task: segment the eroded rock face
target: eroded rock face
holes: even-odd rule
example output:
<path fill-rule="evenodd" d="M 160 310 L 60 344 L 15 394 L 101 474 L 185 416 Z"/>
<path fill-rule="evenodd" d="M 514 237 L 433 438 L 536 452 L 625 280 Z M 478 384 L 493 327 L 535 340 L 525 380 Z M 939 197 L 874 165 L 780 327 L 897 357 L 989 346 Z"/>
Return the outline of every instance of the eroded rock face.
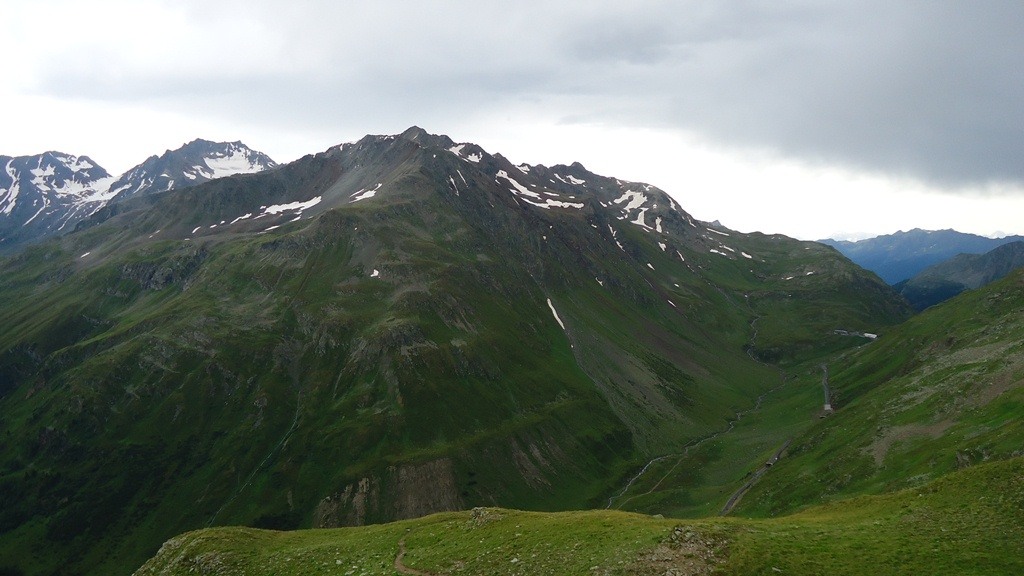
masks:
<path fill-rule="evenodd" d="M 391 520 L 414 518 L 438 512 L 459 510 L 466 506 L 459 495 L 452 461 L 448 457 L 423 463 L 390 467 L 381 476 L 365 477 L 320 501 L 314 512 L 313 526 L 320 528 L 362 525 L 383 519 Z"/>

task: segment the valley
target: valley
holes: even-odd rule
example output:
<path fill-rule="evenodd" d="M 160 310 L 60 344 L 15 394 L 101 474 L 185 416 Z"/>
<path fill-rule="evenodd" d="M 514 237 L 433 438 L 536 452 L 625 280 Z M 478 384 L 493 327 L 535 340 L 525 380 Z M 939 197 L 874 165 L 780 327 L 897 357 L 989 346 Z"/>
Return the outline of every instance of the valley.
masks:
<path fill-rule="evenodd" d="M 1001 507 L 1019 505 L 1021 385 L 1024 283 L 1019 272 L 917 315 L 891 287 L 826 245 L 699 222 L 656 186 L 593 174 L 581 165 L 531 166 L 413 127 L 399 135 L 365 137 L 282 166 L 119 199 L 100 208 L 69 233 L 33 244 L 0 262 L 0 570 L 15 574 L 540 573 L 660 574 L 685 564 L 692 573 L 843 572 L 861 548 L 892 573 L 926 562 L 914 547 L 944 550 L 937 573 L 951 573 L 974 561 L 990 573 L 1020 566 L 1020 518 Z M 995 490 L 1006 496 L 998 506 L 956 507 L 956 492 L 981 496 Z M 1009 547 L 1005 558 L 984 558 L 982 542 L 993 538 Z M 967 543 L 954 551 L 949 526 Z"/>

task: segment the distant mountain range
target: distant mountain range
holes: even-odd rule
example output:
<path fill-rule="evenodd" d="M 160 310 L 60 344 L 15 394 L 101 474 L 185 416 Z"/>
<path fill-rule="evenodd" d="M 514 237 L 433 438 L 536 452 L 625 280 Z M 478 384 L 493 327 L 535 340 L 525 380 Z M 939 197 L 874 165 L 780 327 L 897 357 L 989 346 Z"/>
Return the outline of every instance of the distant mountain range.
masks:
<path fill-rule="evenodd" d="M 909 301 L 915 309 L 922 310 L 953 297 L 966 290 L 979 288 L 1004 277 L 1014 270 L 1024 266 L 1024 242 L 1018 241 L 1002 245 L 984 254 L 960 254 L 950 259 L 927 268 L 911 278 L 895 284 L 894 288 Z"/>
<path fill-rule="evenodd" d="M 840 241 L 828 239 L 819 241 L 832 246 L 858 265 L 874 272 L 891 285 L 910 278 L 928 267 L 962 254 L 982 254 L 1004 244 L 1024 240 L 1024 236 L 1011 236 L 995 239 L 949 230 L 933 231 L 914 229 L 857 241 Z"/>
<path fill-rule="evenodd" d="M 0 242 L 0 253 L 9 252 L 26 244 L 71 231 L 78 222 L 110 203 L 125 200 L 139 195 L 187 187 L 229 175 L 256 172 L 275 167 L 276 163 L 265 154 L 252 150 L 240 142 L 214 142 L 197 139 L 175 150 L 169 150 L 158 156 L 153 156 L 118 177 L 113 176 L 88 156 L 76 156 L 59 152 L 46 152 L 38 155 L 14 157 L 0 156 Z"/>

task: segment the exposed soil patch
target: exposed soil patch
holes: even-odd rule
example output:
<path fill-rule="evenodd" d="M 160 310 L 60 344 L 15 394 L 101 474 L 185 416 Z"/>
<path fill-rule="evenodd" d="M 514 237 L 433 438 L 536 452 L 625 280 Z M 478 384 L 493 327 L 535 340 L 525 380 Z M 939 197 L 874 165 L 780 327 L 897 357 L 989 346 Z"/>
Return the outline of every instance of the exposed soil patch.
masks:
<path fill-rule="evenodd" d="M 876 466 L 881 466 L 893 444 L 914 437 L 925 437 L 934 439 L 939 437 L 956 422 L 949 420 L 945 420 L 928 425 L 918 425 L 914 424 L 894 427 L 883 430 L 867 450 L 874 459 Z"/>

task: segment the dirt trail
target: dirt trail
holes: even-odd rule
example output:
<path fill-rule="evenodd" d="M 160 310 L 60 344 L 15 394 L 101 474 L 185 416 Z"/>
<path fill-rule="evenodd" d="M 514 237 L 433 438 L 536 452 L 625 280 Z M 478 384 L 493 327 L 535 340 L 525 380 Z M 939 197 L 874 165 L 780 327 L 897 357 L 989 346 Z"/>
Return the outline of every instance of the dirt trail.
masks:
<path fill-rule="evenodd" d="M 406 553 L 405 538 L 403 537 L 398 543 L 398 551 L 394 561 L 394 567 L 396 571 L 402 574 L 425 576 L 435 576 L 433 573 L 412 568 L 405 565 L 403 560 Z"/>
<path fill-rule="evenodd" d="M 657 483 L 644 493 L 632 495 L 621 503 L 620 506 L 633 498 L 651 493 L 663 483 L 681 463 L 691 450 L 732 431 L 736 425 L 744 416 L 757 411 L 767 396 L 775 392 L 785 385 L 787 381 L 783 380 L 781 384 L 765 392 L 758 397 L 754 406 L 748 409 L 736 412 L 733 419 L 729 420 L 727 427 L 714 433 L 686 444 L 681 452 L 659 456 L 650 460 L 636 475 L 632 477 L 623 489 L 617 494 L 609 498 L 606 509 L 610 509 L 615 501 L 625 495 L 637 480 L 644 476 L 652 465 L 663 460 L 678 458 L 675 464 Z"/>
<path fill-rule="evenodd" d="M 618 504 L 619 507 L 635 497 L 649 494 L 659 487 L 675 470 L 683 461 L 691 450 L 732 431 L 736 425 L 745 415 L 758 411 L 766 397 L 782 388 L 787 382 L 785 374 L 780 370 L 782 382 L 759 396 L 753 407 L 735 413 L 733 418 L 728 421 L 727 427 L 702 438 L 696 439 L 686 444 L 680 452 L 658 456 L 648 461 L 642 469 L 628 481 L 624 488 L 617 494 L 610 497 L 605 508 L 611 509 L 616 500 L 623 497 L 638 480 L 645 475 L 652 465 L 663 460 L 674 458 L 678 459 L 674 465 L 646 492 L 632 495 Z M 753 360 L 763 365 L 768 365 L 754 355 L 755 343 L 759 333 L 758 322 L 762 316 L 755 314 L 750 322 L 751 334 L 747 348 L 747 354 Z M 748 301 L 745 301 L 746 309 L 753 313 Z M 729 301 L 728 295 L 716 287 Z"/>
<path fill-rule="evenodd" d="M 235 501 L 240 494 L 250 485 L 258 472 L 266 466 L 271 459 L 281 448 L 297 427 L 301 410 L 302 391 L 298 390 L 296 397 L 295 411 L 292 423 L 283 435 L 278 443 L 273 447 L 247 477 L 244 482 L 239 485 L 228 499 L 220 506 L 207 523 L 207 527 L 212 527 L 223 510 Z"/>
<path fill-rule="evenodd" d="M 724 506 L 720 513 L 721 516 L 728 515 L 739 501 L 746 493 L 767 471 L 781 456 L 784 451 L 790 444 L 792 440 L 787 440 L 773 455 L 766 463 L 762 465 L 744 485 L 731 496 Z"/>

